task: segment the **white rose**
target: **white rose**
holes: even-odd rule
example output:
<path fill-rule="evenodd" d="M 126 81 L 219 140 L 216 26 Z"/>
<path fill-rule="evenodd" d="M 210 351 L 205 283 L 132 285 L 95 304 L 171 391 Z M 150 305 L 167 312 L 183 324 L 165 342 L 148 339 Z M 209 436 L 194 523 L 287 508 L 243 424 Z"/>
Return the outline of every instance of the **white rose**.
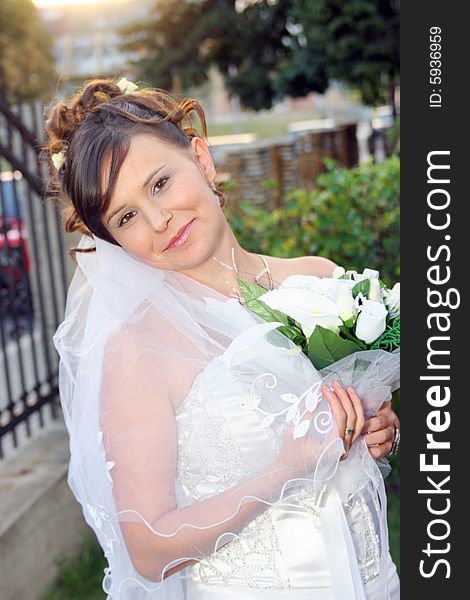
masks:
<path fill-rule="evenodd" d="M 364 267 L 363 274 L 363 275 L 368 276 L 366 277 L 372 280 L 374 279 L 378 280 L 379 278 L 379 271 L 371 269 L 365 268 Z"/>
<path fill-rule="evenodd" d="M 374 278 L 369 280 L 370 281 L 370 285 L 369 290 L 368 299 L 377 301 L 382 302 L 383 294 L 382 296 L 382 291 L 380 285 L 379 280 Z"/>
<path fill-rule="evenodd" d="M 338 333 L 338 328 L 342 323 L 339 317 L 338 308 L 335 302 L 327 297 L 308 289 L 288 288 L 279 288 L 261 295 L 257 298 L 264 302 L 273 309 L 279 310 L 288 315 L 300 323 L 303 332 L 308 339 L 318 324 L 325 328 Z"/>
<path fill-rule="evenodd" d="M 362 274 L 359 274 L 355 271 L 352 272 L 355 281 L 358 282 L 368 279 L 370 280 L 379 279 L 379 271 L 371 269 L 365 268 Z"/>
<path fill-rule="evenodd" d="M 372 300 L 364 300 L 363 304 L 356 323 L 356 336 L 361 340 L 368 344 L 372 343 L 374 341 L 385 331 L 387 310 L 384 304 L 380 302 Z"/>
<path fill-rule="evenodd" d="M 336 299 L 336 305 L 337 305 L 340 318 L 344 321 L 350 319 L 355 316 L 356 310 L 355 301 L 349 288 L 345 286 L 341 286 L 338 291 Z"/>
<path fill-rule="evenodd" d="M 339 278 L 346 273 L 344 268 L 340 266 L 336 266 L 333 271 L 332 276 L 334 279 Z"/>
<path fill-rule="evenodd" d="M 385 303 L 388 307 L 392 317 L 400 314 L 400 284 L 398 281 L 391 290 L 388 290 L 385 299 Z"/>

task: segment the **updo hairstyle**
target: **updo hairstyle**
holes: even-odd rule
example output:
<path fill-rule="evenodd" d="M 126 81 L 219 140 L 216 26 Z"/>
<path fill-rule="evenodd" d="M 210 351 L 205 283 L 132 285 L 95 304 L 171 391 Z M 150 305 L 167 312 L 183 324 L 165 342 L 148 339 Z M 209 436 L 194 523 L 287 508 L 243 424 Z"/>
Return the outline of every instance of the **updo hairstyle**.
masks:
<path fill-rule="evenodd" d="M 119 171 L 128 152 L 132 137 L 139 133 L 150 133 L 165 142 L 183 149 L 189 149 L 193 137 L 208 137 L 204 110 L 197 100 L 188 99 L 178 102 L 166 91 L 158 88 L 145 88 L 125 94 L 113 80 L 97 79 L 88 82 L 68 101 L 61 101 L 45 110 L 47 141 L 42 148 L 48 158 L 51 176 L 48 182 L 48 191 L 61 205 L 66 232 L 78 231 L 87 235 L 95 235 L 114 244 L 119 245 L 104 226 L 103 217 L 107 210 L 115 187 Z M 102 175 L 103 163 L 110 158 L 110 167 L 106 188 L 102 190 Z M 194 111 L 197 115 L 202 131 L 201 136 L 193 125 L 189 114 Z M 64 153 L 59 170 L 54 167 L 52 157 L 55 153 Z M 215 187 L 214 191 L 222 207 L 226 204 L 225 195 Z"/>

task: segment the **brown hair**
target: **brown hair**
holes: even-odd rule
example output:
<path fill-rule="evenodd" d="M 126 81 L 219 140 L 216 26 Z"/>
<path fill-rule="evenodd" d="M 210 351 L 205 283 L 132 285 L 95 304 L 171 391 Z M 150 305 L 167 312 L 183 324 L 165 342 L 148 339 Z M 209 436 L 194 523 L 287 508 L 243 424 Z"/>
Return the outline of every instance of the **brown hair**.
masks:
<path fill-rule="evenodd" d="M 117 84 L 109 80 L 96 79 L 87 82 L 68 102 L 62 101 L 46 109 L 45 116 L 46 120 L 45 127 L 48 139 L 43 148 L 49 159 L 51 175 L 48 184 L 48 191 L 61 202 L 66 232 L 79 231 L 87 235 L 93 234 L 118 246 L 103 224 L 102 217 L 108 208 L 120 169 L 129 149 L 132 136 L 138 133 L 151 133 L 163 141 L 188 150 L 192 138 L 200 135 L 192 124 L 190 113 L 194 111 L 199 120 L 203 136 L 208 137 L 204 110 L 197 100 L 188 99 L 178 102 L 166 91 L 158 88 L 147 88 L 130 93 L 123 93 Z M 101 175 L 104 158 L 110 158 L 110 169 L 106 190 L 102 189 Z M 58 172 L 53 165 L 51 155 L 64 150 L 65 159 Z M 226 201 L 224 194 L 215 188 L 221 207 Z"/>

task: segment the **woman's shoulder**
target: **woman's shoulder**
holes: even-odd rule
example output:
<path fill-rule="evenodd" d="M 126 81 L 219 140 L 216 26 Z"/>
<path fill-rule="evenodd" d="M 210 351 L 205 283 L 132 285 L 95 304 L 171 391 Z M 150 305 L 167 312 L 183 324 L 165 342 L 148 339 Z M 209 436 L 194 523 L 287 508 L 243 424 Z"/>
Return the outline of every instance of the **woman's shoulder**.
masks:
<path fill-rule="evenodd" d="M 302 256 L 300 257 L 288 258 L 266 257 L 277 271 L 277 277 L 275 277 L 278 281 L 282 281 L 291 275 L 314 275 L 320 277 L 331 277 L 334 269 L 337 265 L 332 261 L 326 258 L 319 256 Z"/>

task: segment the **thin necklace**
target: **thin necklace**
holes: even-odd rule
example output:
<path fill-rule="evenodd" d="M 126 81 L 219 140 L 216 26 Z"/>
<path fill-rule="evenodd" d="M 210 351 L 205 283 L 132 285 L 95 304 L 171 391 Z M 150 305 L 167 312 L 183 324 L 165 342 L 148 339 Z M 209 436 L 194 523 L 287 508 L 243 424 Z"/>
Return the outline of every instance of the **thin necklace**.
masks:
<path fill-rule="evenodd" d="M 265 267 L 255 276 L 255 282 L 258 284 L 260 278 L 266 273 L 268 277 L 269 283 L 269 291 L 273 290 L 273 282 L 270 269 L 264 257 L 260 255 L 256 254 L 262 261 Z M 214 259 L 225 267 L 239 273 L 239 270 L 236 264 L 234 255 L 235 251 L 234 247 L 232 247 L 232 266 L 228 265 L 213 255 L 213 259 Z M 236 289 L 226 278 L 222 276 L 222 278 L 233 291 L 232 297 L 236 297 L 240 303 L 244 303 L 244 299 L 240 295 Z"/>

